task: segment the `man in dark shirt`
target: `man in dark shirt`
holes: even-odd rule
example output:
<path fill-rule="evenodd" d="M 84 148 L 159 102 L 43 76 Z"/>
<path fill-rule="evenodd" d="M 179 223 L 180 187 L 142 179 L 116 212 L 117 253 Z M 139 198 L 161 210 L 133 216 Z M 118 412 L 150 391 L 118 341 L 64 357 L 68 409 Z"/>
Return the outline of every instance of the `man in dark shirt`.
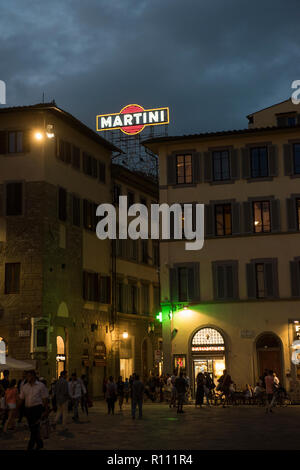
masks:
<path fill-rule="evenodd" d="M 132 419 L 135 419 L 136 406 L 138 405 L 139 411 L 139 419 L 143 418 L 142 417 L 142 406 L 143 402 L 144 386 L 143 382 L 139 380 L 139 375 L 136 374 L 132 386 Z"/>
<path fill-rule="evenodd" d="M 184 413 L 183 409 L 183 405 L 186 391 L 187 387 L 187 383 L 183 376 L 183 372 L 180 372 L 180 376 L 176 378 L 175 382 L 175 386 L 178 398 L 178 402 L 177 413 Z"/>

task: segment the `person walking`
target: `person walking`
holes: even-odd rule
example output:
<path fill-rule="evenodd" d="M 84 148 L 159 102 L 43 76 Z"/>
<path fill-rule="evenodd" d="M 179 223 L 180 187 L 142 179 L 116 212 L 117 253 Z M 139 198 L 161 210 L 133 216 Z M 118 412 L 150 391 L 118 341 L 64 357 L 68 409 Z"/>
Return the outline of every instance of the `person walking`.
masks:
<path fill-rule="evenodd" d="M 108 381 L 106 385 L 106 399 L 108 407 L 108 414 L 110 414 L 114 415 L 115 401 L 116 403 L 117 397 L 117 386 L 115 382 L 114 381 L 113 376 L 110 376 Z"/>
<path fill-rule="evenodd" d="M 204 377 L 205 381 L 204 388 L 204 393 L 207 401 L 207 405 L 210 406 L 210 400 L 212 393 L 212 392 L 215 387 L 215 385 L 209 373 L 210 372 L 204 372 Z"/>
<path fill-rule="evenodd" d="M 36 450 L 43 448 L 43 442 L 40 433 L 40 423 L 42 416 L 48 415 L 48 391 L 44 384 L 37 380 L 36 373 L 33 369 L 27 373 L 27 383 L 22 388 L 20 394 L 20 399 L 25 401 L 25 414 L 27 418 L 30 431 L 30 437 L 27 450 L 33 450 L 36 444 Z"/>
<path fill-rule="evenodd" d="M 73 406 L 74 414 L 72 418 L 75 422 L 79 422 L 79 417 L 78 412 L 79 404 L 81 400 L 82 395 L 86 393 L 86 389 L 81 381 L 77 379 L 77 377 L 76 373 L 72 373 L 71 380 L 68 384 L 69 388 L 69 394 L 71 398 Z"/>
<path fill-rule="evenodd" d="M 88 417 L 88 413 L 89 403 L 91 403 L 88 392 L 88 380 L 86 375 L 84 373 L 79 380 L 82 384 L 82 390 L 86 389 L 85 390 L 85 393 L 82 393 L 81 400 L 81 408 L 82 412 L 85 412 Z"/>
<path fill-rule="evenodd" d="M 126 401 L 126 404 L 128 404 L 129 397 L 130 391 L 130 386 L 128 378 L 125 379 L 124 388 L 124 397 Z"/>
<path fill-rule="evenodd" d="M 56 401 L 57 410 L 55 418 L 55 426 L 60 421 L 61 416 L 62 418 L 63 431 L 67 430 L 66 422 L 67 424 L 68 402 L 70 397 L 69 392 L 69 385 L 67 379 L 67 371 L 61 371 L 60 378 L 56 381 L 54 390 L 54 394 Z"/>
<path fill-rule="evenodd" d="M 18 396 L 18 390 L 16 386 L 16 381 L 14 378 L 10 383 L 9 387 L 6 389 L 5 394 L 5 401 L 7 406 L 8 412 L 8 417 L 6 421 L 3 430 L 6 434 L 10 426 L 13 430 L 15 428 L 14 427 L 16 412 Z"/>
<path fill-rule="evenodd" d="M 273 401 L 274 387 L 274 380 L 273 371 L 271 370 L 269 370 L 267 375 L 265 377 L 265 386 L 267 398 L 266 405 L 266 413 L 271 412 L 273 412 L 272 407 L 274 403 Z"/>
<path fill-rule="evenodd" d="M 231 377 L 228 373 L 226 369 L 224 371 L 223 369 L 223 374 L 218 380 L 219 385 L 219 389 L 222 393 L 222 398 L 224 394 L 223 407 L 224 408 L 225 408 L 225 404 L 228 400 L 228 398 L 230 394 L 230 386 L 233 382 L 232 383 Z"/>
<path fill-rule="evenodd" d="M 125 385 L 122 379 L 122 375 L 121 377 L 120 375 L 117 384 L 117 393 L 119 401 L 119 405 L 120 411 L 122 411 L 122 407 L 124 399 L 124 385 Z"/>
<path fill-rule="evenodd" d="M 183 408 L 184 401 L 187 388 L 187 383 L 183 375 L 183 372 L 180 372 L 180 376 L 175 379 L 175 386 L 178 398 L 177 414 L 178 413 L 184 413 Z"/>
<path fill-rule="evenodd" d="M 0 384 L 2 387 L 4 391 L 4 395 L 5 393 L 5 392 L 8 388 L 10 383 L 9 378 L 9 370 L 4 370 L 3 373 L 3 378 L 4 379 L 0 380 Z M 2 419 L 2 426 L 4 427 L 6 422 L 8 418 L 8 410 L 9 409 L 5 408 Z"/>
<path fill-rule="evenodd" d="M 205 378 L 203 373 L 201 372 L 199 372 L 196 379 L 197 384 L 196 397 L 195 408 L 197 408 L 197 406 L 201 406 L 199 407 L 202 408 L 204 396 L 204 392 Z"/>
<path fill-rule="evenodd" d="M 137 406 L 138 406 L 139 412 L 139 419 L 143 418 L 142 417 L 142 410 L 143 400 L 144 390 L 144 386 L 143 382 L 139 379 L 139 375 L 137 374 L 136 373 L 132 386 L 132 419 L 135 419 L 136 407 Z"/>

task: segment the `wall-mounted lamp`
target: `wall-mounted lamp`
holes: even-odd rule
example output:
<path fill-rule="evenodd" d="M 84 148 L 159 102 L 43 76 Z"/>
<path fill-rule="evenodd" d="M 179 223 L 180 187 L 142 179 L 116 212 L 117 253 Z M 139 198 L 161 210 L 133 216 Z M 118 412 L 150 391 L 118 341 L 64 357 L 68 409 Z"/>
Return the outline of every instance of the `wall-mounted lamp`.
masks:
<path fill-rule="evenodd" d="M 127 339 L 128 337 L 128 333 L 125 329 L 122 335 L 123 339 Z"/>

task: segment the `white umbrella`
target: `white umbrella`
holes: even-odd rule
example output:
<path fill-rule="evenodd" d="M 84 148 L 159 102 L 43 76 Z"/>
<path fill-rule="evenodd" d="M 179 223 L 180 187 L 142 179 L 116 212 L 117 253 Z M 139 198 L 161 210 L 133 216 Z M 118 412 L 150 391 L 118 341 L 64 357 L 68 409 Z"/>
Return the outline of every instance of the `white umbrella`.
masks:
<path fill-rule="evenodd" d="M 11 357 L 7 356 L 6 357 L 6 362 L 5 364 L 1 364 L 0 362 L 0 370 L 30 370 L 34 368 L 33 364 L 23 361 L 17 360 Z"/>

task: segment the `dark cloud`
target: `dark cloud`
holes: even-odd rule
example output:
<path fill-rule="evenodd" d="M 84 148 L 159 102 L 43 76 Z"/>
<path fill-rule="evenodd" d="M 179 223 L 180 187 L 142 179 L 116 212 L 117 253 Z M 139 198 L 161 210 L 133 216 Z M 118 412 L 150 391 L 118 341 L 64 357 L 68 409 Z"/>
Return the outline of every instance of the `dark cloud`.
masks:
<path fill-rule="evenodd" d="M 36 0 L 11 0 L 2 6 L 0 19 L 1 59 L 1 79 L 6 80 L 8 105 L 30 104 L 41 101 L 43 91 L 47 100 L 55 99 L 57 104 L 95 128 L 95 114 L 117 112 L 128 103 L 138 103 L 146 107 L 169 106 L 171 122 L 169 134 L 191 133 L 200 131 L 246 127 L 246 114 L 289 97 L 291 81 L 300 78 L 299 22 L 298 18 L 299 0 L 185 0 L 54 0 L 50 2 L 40 2 Z"/>

